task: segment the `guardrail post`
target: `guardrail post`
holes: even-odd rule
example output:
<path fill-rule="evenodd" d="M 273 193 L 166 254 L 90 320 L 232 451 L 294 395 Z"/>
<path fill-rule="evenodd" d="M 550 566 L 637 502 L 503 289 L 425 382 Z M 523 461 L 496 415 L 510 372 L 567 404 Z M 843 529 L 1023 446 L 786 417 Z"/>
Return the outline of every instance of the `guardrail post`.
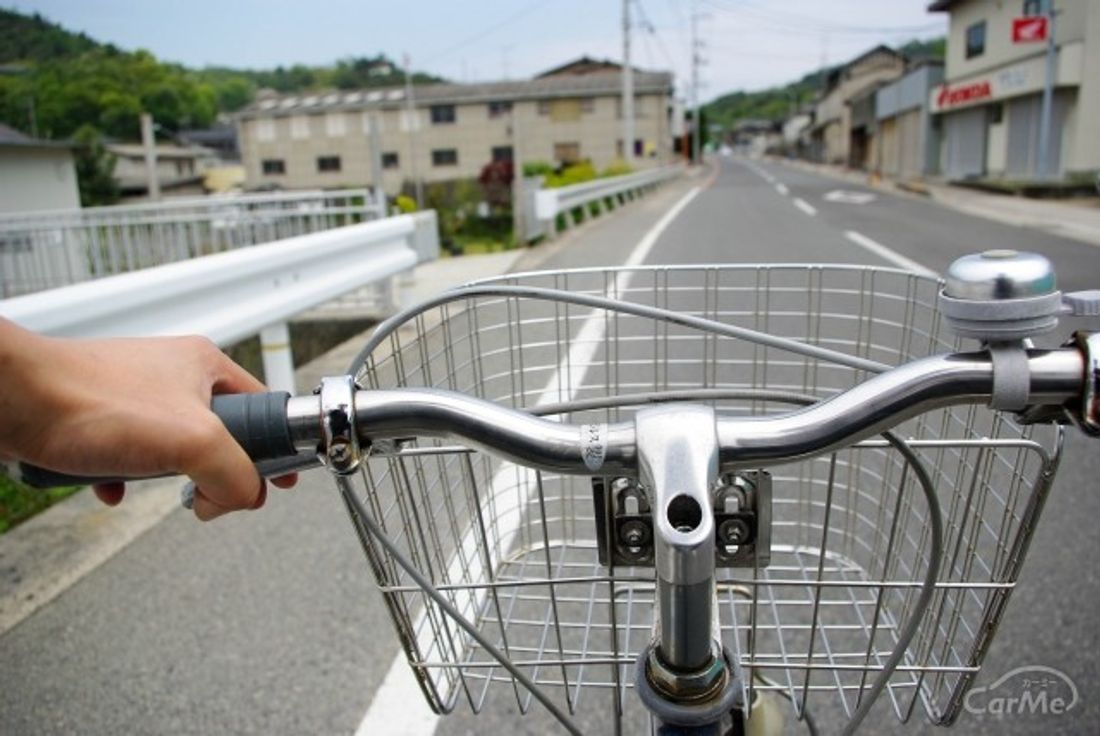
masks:
<path fill-rule="evenodd" d="M 287 322 L 280 322 L 262 329 L 260 335 L 262 359 L 265 381 L 269 389 L 273 391 L 287 391 L 292 394 L 296 393 L 294 374 L 294 365 L 289 332 Z"/>

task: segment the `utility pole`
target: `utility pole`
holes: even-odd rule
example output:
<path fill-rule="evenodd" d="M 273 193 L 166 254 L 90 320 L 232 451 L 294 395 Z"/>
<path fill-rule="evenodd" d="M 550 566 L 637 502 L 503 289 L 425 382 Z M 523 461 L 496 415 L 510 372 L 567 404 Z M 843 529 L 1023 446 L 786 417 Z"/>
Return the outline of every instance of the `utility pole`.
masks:
<path fill-rule="evenodd" d="M 371 177 L 376 203 L 380 203 L 385 209 L 386 201 L 386 196 L 382 181 L 383 171 L 381 158 L 382 154 L 379 126 L 380 122 L 380 114 L 376 111 L 371 111 L 369 118 L 369 136 Z"/>
<path fill-rule="evenodd" d="M 406 113 L 409 141 L 410 174 L 413 180 L 415 189 L 415 195 L 418 211 L 424 208 L 423 185 L 418 174 L 416 136 L 417 122 L 411 75 L 411 61 L 409 55 L 405 54 L 404 58 L 405 66 L 405 83 Z"/>
<path fill-rule="evenodd" d="M 634 145 L 635 135 L 633 73 L 631 61 L 631 43 L 630 0 L 622 0 L 623 59 L 622 76 L 622 121 L 623 159 L 628 164 L 632 164 L 634 156 Z"/>
<path fill-rule="evenodd" d="M 141 113 L 140 122 L 146 172 L 149 201 L 160 201 L 160 191 L 156 160 L 155 140 L 152 115 L 148 113 Z"/>
<path fill-rule="evenodd" d="M 1056 68 L 1056 50 L 1054 34 L 1054 21 L 1053 0 L 1042 0 L 1042 11 L 1047 23 L 1047 45 L 1045 81 L 1042 95 L 1039 132 L 1037 170 L 1039 180 L 1048 180 L 1054 178 L 1050 158 L 1050 147 L 1052 107 Z"/>
<path fill-rule="evenodd" d="M 693 116 L 691 162 L 697 164 L 700 160 L 701 126 L 699 99 L 699 68 L 701 61 L 701 57 L 699 53 L 698 27 L 699 13 L 697 9 L 693 9 L 691 20 L 692 81 L 691 85 L 692 91 L 692 102 Z"/>
<path fill-rule="evenodd" d="M 513 175 L 511 196 L 512 198 L 513 239 L 517 243 L 526 246 L 525 211 L 524 213 L 525 198 L 524 182 L 521 149 L 521 139 L 519 115 L 519 99 L 512 101 L 511 114 L 512 161 Z"/>

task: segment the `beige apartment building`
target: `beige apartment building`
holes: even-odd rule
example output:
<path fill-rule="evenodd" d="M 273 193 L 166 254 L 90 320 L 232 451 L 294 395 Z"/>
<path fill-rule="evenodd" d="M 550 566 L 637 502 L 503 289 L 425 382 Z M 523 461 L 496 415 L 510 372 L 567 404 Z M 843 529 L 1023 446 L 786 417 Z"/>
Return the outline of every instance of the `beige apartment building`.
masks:
<path fill-rule="evenodd" d="M 1040 14 L 1040 0 L 936 0 L 928 9 L 951 14 L 944 83 L 930 90 L 929 107 L 938 117 L 943 139 L 941 169 L 949 179 L 994 178 L 1029 180 L 1037 176 L 1041 98 L 1046 76 L 1046 41 L 1013 42 L 1012 20 Z M 1100 3 L 1096 0 L 1054 0 L 1056 57 L 1050 143 L 1051 172 L 1059 178 L 1085 178 L 1100 169 Z"/>
<path fill-rule="evenodd" d="M 327 188 L 372 185 L 372 141 L 378 142 L 383 188 L 391 195 L 416 178 L 428 182 L 477 177 L 486 163 L 503 160 L 542 161 L 561 165 L 586 160 L 601 169 L 623 158 L 621 76 L 616 65 L 582 59 L 529 80 L 465 84 L 418 85 L 414 88 L 411 112 L 404 88 L 261 96 L 238 116 L 239 140 L 247 188 Z M 634 72 L 635 99 L 634 167 L 641 168 L 667 163 L 671 156 L 672 75 L 665 72 Z"/>

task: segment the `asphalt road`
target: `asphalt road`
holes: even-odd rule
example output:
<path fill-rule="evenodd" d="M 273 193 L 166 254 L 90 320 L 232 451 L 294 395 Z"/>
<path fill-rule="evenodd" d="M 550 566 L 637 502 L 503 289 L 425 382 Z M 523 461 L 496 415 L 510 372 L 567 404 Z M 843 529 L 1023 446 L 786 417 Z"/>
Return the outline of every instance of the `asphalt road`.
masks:
<path fill-rule="evenodd" d="M 0 638 L 0 733 L 354 733 L 398 650 L 393 630 L 331 481 L 318 472 L 305 478 L 296 492 L 274 495 L 265 511 L 199 526 L 183 513 L 175 513 L 49 605 Z M 965 215 L 918 198 L 873 192 L 794 167 L 767 162 L 722 159 L 712 182 L 698 178 L 677 184 L 532 255 L 522 265 L 557 268 L 622 264 L 649 228 L 690 186 L 706 186 L 666 229 L 646 258 L 646 263 L 831 262 L 892 265 L 857 242 L 870 240 L 937 273 L 962 254 L 993 247 L 1038 250 L 1053 259 L 1065 290 L 1100 286 L 1100 248 L 1070 240 Z M 1081 701 L 1066 716 L 1001 720 L 964 715 L 956 729 L 962 733 L 1095 733 L 1100 727 L 1100 704 L 1090 696 L 1100 682 L 1100 632 L 1094 613 L 1100 605 L 1100 578 L 1094 565 L 1100 500 L 1094 492 L 1100 472 L 1097 449 L 1071 433 L 1062 467 L 1007 613 L 978 683 L 987 685 L 1018 667 L 1041 665 L 1060 669 L 1076 683 Z M 516 722 L 513 703 L 476 717 L 460 713 L 440 721 L 436 733 L 542 733 L 549 727 L 541 716 Z M 838 190 L 875 195 L 869 202 L 836 201 Z M 820 713 L 824 732 L 836 730 L 831 713 Z M 885 717 L 872 723 L 876 731 L 894 723 Z"/>

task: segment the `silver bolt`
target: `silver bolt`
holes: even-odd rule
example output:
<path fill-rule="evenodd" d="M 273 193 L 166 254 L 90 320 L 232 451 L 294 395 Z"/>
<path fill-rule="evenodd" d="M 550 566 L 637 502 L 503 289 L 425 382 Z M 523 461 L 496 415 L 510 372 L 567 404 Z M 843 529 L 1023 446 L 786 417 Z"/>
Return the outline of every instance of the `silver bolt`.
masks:
<path fill-rule="evenodd" d="M 735 545 L 739 545 L 744 543 L 748 539 L 750 531 L 748 526 L 742 519 L 735 518 L 724 521 L 720 526 L 719 532 L 722 539 L 726 544 Z"/>

